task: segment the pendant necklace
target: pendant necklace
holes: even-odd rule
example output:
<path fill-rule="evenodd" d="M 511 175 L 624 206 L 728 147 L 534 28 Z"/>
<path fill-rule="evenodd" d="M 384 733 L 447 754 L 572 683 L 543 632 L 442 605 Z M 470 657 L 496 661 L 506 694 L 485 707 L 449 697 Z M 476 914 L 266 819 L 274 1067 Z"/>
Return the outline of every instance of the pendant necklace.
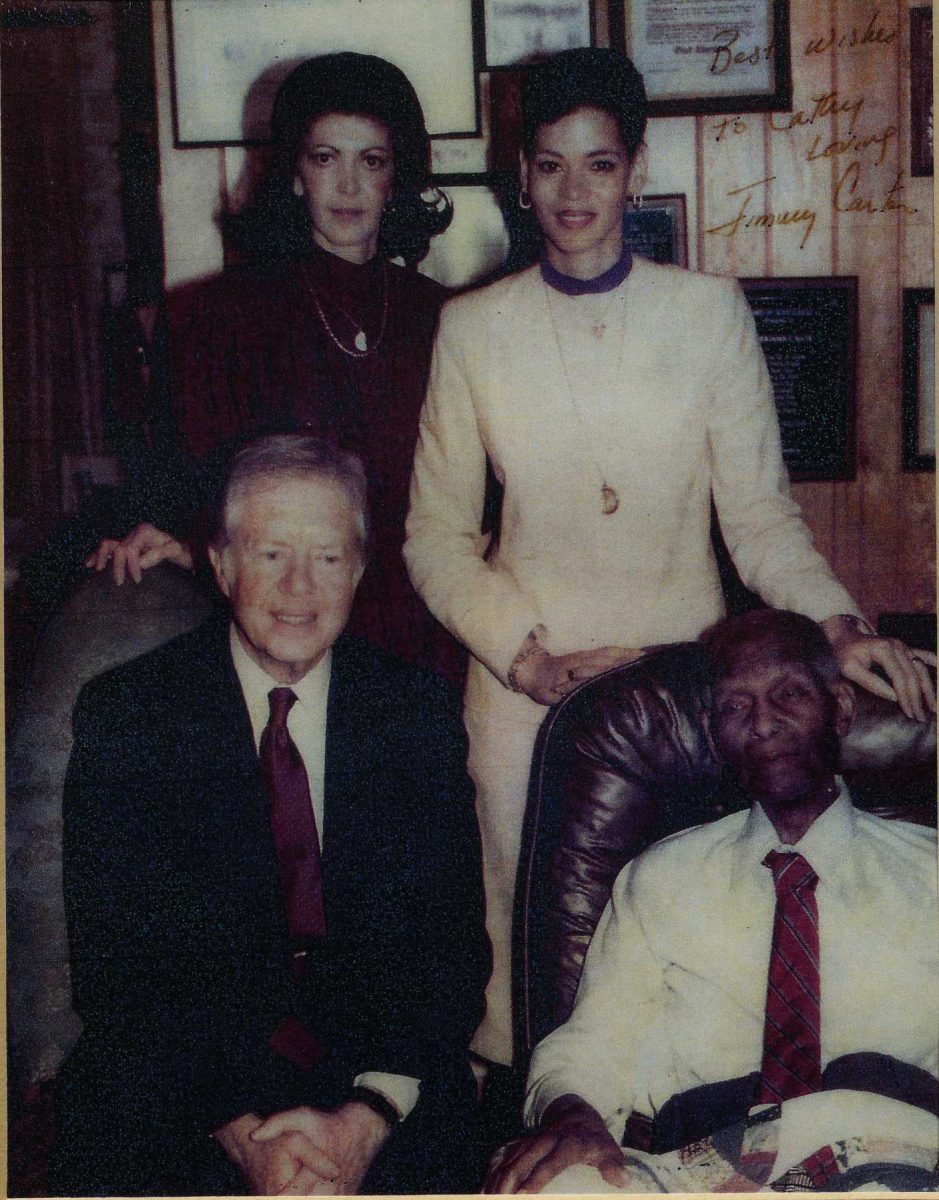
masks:
<path fill-rule="evenodd" d="M 620 507 L 620 498 L 616 489 L 608 480 L 608 472 L 602 464 L 600 457 L 593 449 L 598 443 L 602 445 L 602 438 L 597 438 L 579 404 L 566 358 L 563 350 L 547 282 L 543 281 L 545 299 L 555 343 L 564 374 L 570 404 L 581 427 L 601 480 L 600 496 L 602 515 L 614 515 Z M 615 370 L 610 382 L 610 391 L 620 377 L 625 347 L 625 329 L 621 327 L 619 350 Z M 606 321 L 593 321 L 590 331 L 599 341 L 607 328 Z M 605 317 L 605 311 L 600 315 Z"/>
<path fill-rule="evenodd" d="M 388 265 L 384 263 L 382 269 L 383 292 L 382 313 L 379 330 L 371 347 L 363 325 L 337 302 L 333 301 L 340 314 L 357 330 L 353 340 L 353 349 L 342 342 L 331 327 L 321 304 L 317 290 L 310 277 L 305 264 L 302 269 L 302 276 L 311 295 L 318 315 L 328 336 L 341 352 L 353 358 L 365 358 L 378 349 L 385 332 L 389 307 Z"/>

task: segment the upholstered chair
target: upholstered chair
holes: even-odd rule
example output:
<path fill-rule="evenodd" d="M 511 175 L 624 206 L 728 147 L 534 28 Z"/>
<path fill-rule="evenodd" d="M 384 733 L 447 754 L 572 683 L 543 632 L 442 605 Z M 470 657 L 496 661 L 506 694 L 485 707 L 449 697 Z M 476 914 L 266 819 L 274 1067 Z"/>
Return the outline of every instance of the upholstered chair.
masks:
<path fill-rule="evenodd" d="M 642 849 L 670 833 L 723 816 L 747 803 L 726 780 L 712 754 L 701 717 L 709 697 L 704 651 L 696 643 L 685 643 L 655 650 L 636 662 L 612 670 L 584 684 L 548 713 L 534 755 L 516 892 L 514 970 L 516 1065 L 525 1070 L 533 1046 L 570 1015 L 587 947 L 619 870 Z M 882 815 L 935 824 L 936 813 L 936 723 L 907 720 L 896 706 L 858 690 L 859 712 L 850 736 L 841 744 L 841 770 L 857 805 Z"/>

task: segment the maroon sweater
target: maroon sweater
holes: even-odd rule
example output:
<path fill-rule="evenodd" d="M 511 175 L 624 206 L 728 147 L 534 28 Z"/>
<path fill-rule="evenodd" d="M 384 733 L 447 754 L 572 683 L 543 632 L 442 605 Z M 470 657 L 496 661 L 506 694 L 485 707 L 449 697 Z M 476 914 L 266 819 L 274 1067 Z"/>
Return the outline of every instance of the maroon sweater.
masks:
<path fill-rule="evenodd" d="M 402 552 L 412 462 L 439 309 L 447 293 L 442 286 L 421 275 L 378 260 L 364 265 L 353 264 L 318 249 L 306 261 L 267 268 L 236 268 L 219 277 L 179 290 L 170 300 L 168 314 L 175 416 L 187 453 L 198 461 L 239 435 L 303 426 L 362 456 L 368 474 L 373 537 L 370 560 L 357 594 L 349 629 L 406 658 L 459 678 L 463 653 L 424 607 L 407 578 Z M 384 332 L 376 350 L 363 359 L 344 354 L 331 339 L 313 301 L 314 287 L 333 334 L 351 349 L 357 327 L 342 311 L 362 321 L 371 346 L 382 329 L 386 278 L 388 298 Z"/>

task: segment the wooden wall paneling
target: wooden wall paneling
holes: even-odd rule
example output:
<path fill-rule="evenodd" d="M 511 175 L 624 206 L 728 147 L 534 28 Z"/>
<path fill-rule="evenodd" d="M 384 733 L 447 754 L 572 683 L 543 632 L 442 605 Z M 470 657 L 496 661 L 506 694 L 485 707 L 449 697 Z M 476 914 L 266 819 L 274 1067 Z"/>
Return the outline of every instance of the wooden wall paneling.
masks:
<path fill-rule="evenodd" d="M 904 520 L 900 567 L 905 584 L 904 611 L 934 612 L 936 607 L 936 552 L 935 529 L 936 505 L 936 477 L 934 472 L 900 472 L 899 492 Z M 908 201 L 917 211 L 912 214 L 901 214 L 901 245 L 900 282 L 903 287 L 933 286 L 935 277 L 934 262 L 934 214 L 932 177 L 910 177 L 907 182 Z M 908 0 L 901 7 L 900 99 L 901 111 L 900 155 L 902 163 L 908 166 L 910 159 L 909 95 L 910 81 L 909 55 L 902 50 L 909 45 L 909 8 L 922 6 L 923 0 Z M 902 323 L 897 322 L 897 353 L 902 356 Z"/>
<path fill-rule="evenodd" d="M 770 236 L 769 273 L 778 276 L 833 275 L 837 232 L 831 201 L 833 160 L 816 156 L 832 141 L 834 120 L 831 110 L 838 100 L 834 56 L 804 52 L 820 21 L 832 23 L 835 0 L 790 0 L 791 49 L 793 72 L 793 112 L 773 114 L 767 120 L 767 167 L 772 176 L 772 212 L 786 222 L 773 225 Z M 820 551 L 837 570 L 835 531 L 836 484 L 828 482 L 795 484 L 793 490 Z"/>
<path fill-rule="evenodd" d="M 874 19 L 882 38 L 847 47 L 837 53 L 839 92 L 865 101 L 854 128 L 866 137 L 895 131 L 882 145 L 852 146 L 837 156 L 837 181 L 834 201 L 838 223 L 838 273 L 859 275 L 858 483 L 839 487 L 835 529 L 839 572 L 867 612 L 873 615 L 885 610 L 902 610 L 905 592 L 898 559 L 902 543 L 904 515 L 898 501 L 900 438 L 899 399 L 900 368 L 896 334 L 899 317 L 899 248 L 904 179 L 899 147 L 899 59 L 898 4 L 881 7 Z M 839 0 L 836 33 L 851 43 L 869 12 L 848 0 Z"/>
<path fill-rule="evenodd" d="M 760 114 L 696 116 L 697 174 L 700 269 L 719 274 L 738 276 L 761 276 L 767 274 L 767 229 L 751 222 L 768 209 L 770 190 L 767 175 L 765 130 L 767 118 Z"/>

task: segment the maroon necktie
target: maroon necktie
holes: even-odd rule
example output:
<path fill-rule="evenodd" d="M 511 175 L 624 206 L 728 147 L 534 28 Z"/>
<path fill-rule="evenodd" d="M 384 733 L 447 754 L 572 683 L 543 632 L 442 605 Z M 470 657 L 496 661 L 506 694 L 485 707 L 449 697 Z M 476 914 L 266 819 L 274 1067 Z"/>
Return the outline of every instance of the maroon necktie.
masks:
<path fill-rule="evenodd" d="M 776 1103 L 821 1090 L 819 935 L 817 906 L 814 891 L 819 877 L 801 854 L 770 851 L 762 861 L 773 873 L 777 897 L 767 989 L 763 1056 L 757 1102 Z"/>
<path fill-rule="evenodd" d="M 323 937 L 326 931 L 322 892 L 322 873 L 319 843 L 306 770 L 298 750 L 288 732 L 287 715 L 297 697 L 290 688 L 280 687 L 269 691 L 270 719 L 261 736 L 259 750 L 269 802 L 271 825 L 278 858 L 290 934 L 296 944 Z"/>

